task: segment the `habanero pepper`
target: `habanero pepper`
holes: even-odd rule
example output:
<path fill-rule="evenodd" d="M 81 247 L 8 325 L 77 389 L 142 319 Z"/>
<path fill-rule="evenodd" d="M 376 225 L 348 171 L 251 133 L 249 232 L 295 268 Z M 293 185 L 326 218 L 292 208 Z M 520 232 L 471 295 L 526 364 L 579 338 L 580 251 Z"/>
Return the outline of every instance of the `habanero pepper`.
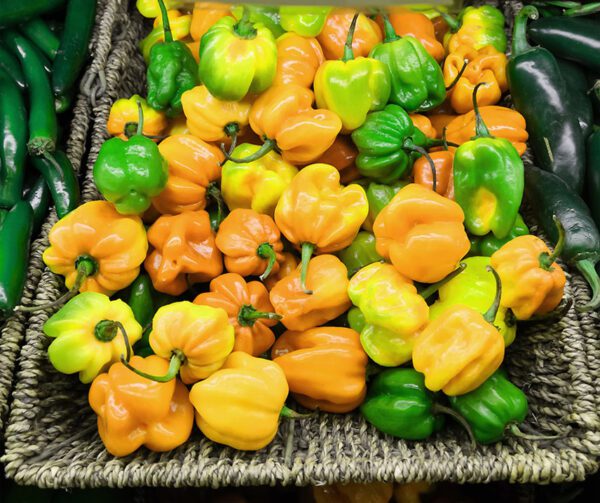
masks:
<path fill-rule="evenodd" d="M 157 0 L 136 0 L 136 7 L 139 12 L 143 16 L 147 18 L 157 18 L 161 15 L 160 6 Z M 163 0 L 167 9 L 177 9 L 183 7 L 187 0 Z"/>
<path fill-rule="evenodd" d="M 326 60 L 336 60 L 342 58 L 346 50 L 345 45 L 352 22 L 354 16 L 357 15 L 357 10 L 350 8 L 336 8 L 331 11 L 327 17 L 325 25 L 317 38 L 323 49 Z M 382 41 L 382 33 L 377 23 L 362 13 L 358 13 L 358 18 L 356 23 L 356 27 L 352 41 L 352 52 L 357 57 L 366 57 L 374 46 Z"/>
<path fill-rule="evenodd" d="M 435 168 L 436 192 L 445 197 L 454 200 L 454 176 L 453 171 L 454 155 L 454 151 L 447 148 L 432 152 L 429 155 Z M 414 183 L 424 186 L 433 190 L 433 174 L 428 158 L 421 157 L 414 162 L 413 169 L 413 175 Z"/>
<path fill-rule="evenodd" d="M 271 291 L 276 284 L 281 280 L 286 277 L 294 273 L 298 267 L 299 261 L 297 257 L 294 253 L 287 252 L 283 252 L 283 259 L 280 265 L 278 272 L 270 274 L 264 283 L 268 290 Z"/>
<path fill-rule="evenodd" d="M 408 115 L 409 116 L 415 127 L 421 131 L 427 138 L 432 139 L 436 139 L 438 135 L 436 129 L 428 116 L 421 114 L 413 113 Z"/>
<path fill-rule="evenodd" d="M 324 28 L 328 15 L 332 7 L 324 6 L 293 6 L 283 5 L 279 7 L 279 14 L 281 27 L 286 31 L 305 37 L 315 37 L 319 35 Z"/>
<path fill-rule="evenodd" d="M 171 34 L 174 40 L 182 40 L 187 38 L 190 32 L 192 15 L 182 15 L 178 10 L 171 10 L 167 12 Z M 157 44 L 165 40 L 165 31 L 160 17 L 157 17 L 154 22 L 154 28 L 145 38 L 140 41 L 139 46 L 145 61 L 148 63 L 150 59 L 150 54 L 153 47 Z M 158 1 L 156 4 L 158 10 Z M 188 45 L 188 49 L 191 51 L 191 49 Z M 194 55 L 191 56 L 195 59 Z M 160 16 L 160 10 L 158 15 Z M 189 44 L 185 43 L 186 46 Z"/>
<path fill-rule="evenodd" d="M 483 236 L 471 236 L 471 249 L 469 253 L 470 256 L 482 256 L 489 257 L 507 243 L 518 236 L 529 235 L 529 229 L 520 214 L 518 214 L 514 224 L 508 235 L 501 239 L 494 236 L 493 233 L 489 233 Z"/>
<path fill-rule="evenodd" d="M 388 184 L 382 184 L 374 182 L 370 182 L 366 189 L 366 193 L 369 206 L 369 213 L 366 219 L 363 223 L 362 228 L 370 232 L 373 230 L 373 224 L 377 216 L 385 206 L 387 206 L 396 194 L 404 187 L 410 183 L 404 180 L 399 180 Z"/>
<path fill-rule="evenodd" d="M 122 98 L 115 101 L 111 107 L 107 123 L 107 131 L 112 136 L 116 136 L 124 140 L 135 134 L 138 128 L 139 114 L 138 101 L 142 107 L 143 120 L 143 127 L 142 132 L 143 136 L 149 137 L 155 139 L 163 134 L 167 127 L 167 121 L 166 116 L 162 112 L 155 110 L 149 106 L 144 98 L 134 93 L 130 98 Z"/>
<path fill-rule="evenodd" d="M 285 30 L 280 26 L 280 17 L 277 6 L 253 4 L 237 5 L 234 4 L 231 9 L 232 15 L 239 21 L 244 15 L 244 10 L 247 9 L 249 13 L 248 20 L 255 24 L 261 24 L 270 31 L 275 39 L 284 34 Z"/>
<path fill-rule="evenodd" d="M 355 146 L 350 137 L 343 135 L 338 135 L 331 146 L 314 163 L 329 164 L 335 167 L 340 173 L 340 180 L 342 184 L 348 184 L 357 180 L 361 177 L 355 165 L 355 161 L 358 154 L 358 151 Z"/>
<path fill-rule="evenodd" d="M 375 238 L 373 234 L 365 231 L 360 231 L 350 245 L 338 252 L 338 256 L 348 270 L 348 276 L 351 277 L 361 269 L 366 266 L 375 262 L 379 262 L 383 260 L 381 256 L 377 253 L 376 248 Z"/>
<path fill-rule="evenodd" d="M 200 41 L 203 35 L 220 19 L 227 16 L 231 16 L 231 5 L 218 2 L 195 2 L 192 14 L 192 19 L 190 29 L 190 36 L 196 41 Z"/>
<path fill-rule="evenodd" d="M 294 33 L 286 33 L 278 38 L 276 42 L 278 55 L 277 60 L 277 69 L 273 85 L 297 84 L 308 88 L 312 87 L 316 73 L 319 67 L 325 60 L 322 49 L 318 41 L 314 38 L 307 38 Z"/>
<path fill-rule="evenodd" d="M 504 28 L 505 18 L 501 11 L 496 7 L 489 5 L 484 5 L 477 7 L 470 6 L 462 10 L 457 21 L 446 14 L 441 14 L 451 28 L 444 38 L 444 44 L 450 53 L 454 52 L 460 47 L 464 45 L 474 47 L 476 50 L 486 46 L 491 45 L 497 49 L 500 53 L 505 53 L 507 45 L 507 40 Z"/>

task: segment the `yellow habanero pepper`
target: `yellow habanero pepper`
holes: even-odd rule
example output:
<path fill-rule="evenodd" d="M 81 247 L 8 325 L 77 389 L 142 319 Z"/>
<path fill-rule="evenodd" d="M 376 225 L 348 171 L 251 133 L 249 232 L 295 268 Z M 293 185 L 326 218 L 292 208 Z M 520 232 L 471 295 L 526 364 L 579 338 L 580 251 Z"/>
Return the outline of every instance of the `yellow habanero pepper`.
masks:
<path fill-rule="evenodd" d="M 145 99 L 135 93 L 129 99 L 123 98 L 115 101 L 111 107 L 107 123 L 107 127 L 108 133 L 112 136 L 117 136 L 124 140 L 136 133 L 139 118 L 138 101 L 141 106 L 143 115 L 143 129 L 142 134 L 149 137 L 160 136 L 164 132 L 167 125 L 167 120 L 165 114 L 160 111 L 155 110 L 148 105 Z"/>

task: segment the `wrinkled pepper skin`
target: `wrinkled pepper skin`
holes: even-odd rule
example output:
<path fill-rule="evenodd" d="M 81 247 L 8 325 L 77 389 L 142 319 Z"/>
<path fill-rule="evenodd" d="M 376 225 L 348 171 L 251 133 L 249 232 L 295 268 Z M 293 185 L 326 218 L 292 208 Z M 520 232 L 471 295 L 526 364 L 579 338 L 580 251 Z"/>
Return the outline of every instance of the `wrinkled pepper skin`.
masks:
<path fill-rule="evenodd" d="M 193 212 L 185 212 L 178 215 L 162 215 L 148 230 L 148 241 L 153 249 L 148 255 L 144 263 L 144 267 L 150 276 L 154 287 L 157 291 L 173 295 L 180 295 L 186 291 L 191 283 L 204 282 L 211 280 L 221 274 L 223 269 L 222 256 L 215 243 L 215 237 L 210 224 L 210 218 L 206 211 L 201 210 Z"/>
<path fill-rule="evenodd" d="M 515 223 L 507 236 L 501 239 L 497 238 L 491 233 L 480 237 L 478 236 L 472 237 L 470 255 L 490 257 L 504 245 L 516 237 L 530 234 L 529 230 L 520 214 L 518 214 Z"/>
<path fill-rule="evenodd" d="M 277 433 L 280 415 L 289 391 L 284 372 L 275 362 L 260 358 L 256 358 L 242 352 L 234 352 L 227 359 L 222 368 L 207 379 L 194 385 L 190 393 L 190 399 L 196 410 L 196 423 L 204 435 L 212 441 L 232 447 L 238 450 L 258 450 L 268 445 Z"/>
<path fill-rule="evenodd" d="M 552 259 L 550 250 L 542 240 L 532 235 L 526 235 L 515 238 L 503 246 L 491 256 L 491 264 L 497 271 L 501 279 L 503 287 L 501 302 L 502 306 L 511 309 L 518 320 L 526 320 L 535 315 L 542 315 L 550 312 L 558 306 L 563 298 L 566 281 L 566 276 L 562 268 Z"/>
<path fill-rule="evenodd" d="M 253 210 L 239 208 L 234 210 L 221 222 L 215 241 L 217 246 L 224 256 L 225 267 L 229 272 L 238 274 L 242 276 L 257 276 L 266 274 L 265 279 L 271 273 L 278 273 L 279 265 L 283 260 L 283 246 L 280 236 L 280 232 L 272 218 L 267 215 L 257 213 Z"/>
<path fill-rule="evenodd" d="M 143 445 L 154 452 L 164 452 L 169 451 L 185 443 L 191 434 L 194 420 L 194 410 L 190 402 L 187 388 L 178 380 L 160 383 L 141 377 L 127 369 L 122 363 L 115 363 L 107 373 L 99 375 L 93 382 L 90 388 L 88 397 L 90 405 L 98 417 L 98 433 L 108 452 L 115 456 L 127 456 Z M 169 364 L 161 358 L 153 355 L 144 358 L 135 355 L 129 363 L 139 370 L 150 373 L 165 373 Z"/>
<path fill-rule="evenodd" d="M 400 438 L 410 440 L 419 440 L 426 439 L 443 426 L 443 417 L 435 413 L 434 406 L 434 395 L 425 387 L 423 375 L 412 369 L 404 368 L 385 370 L 376 376 L 369 386 L 368 394 L 361 408 L 361 412 L 367 421 L 384 433 Z"/>
<path fill-rule="evenodd" d="M 346 311 L 351 305 L 347 292 L 348 283 L 347 269 L 337 257 L 328 254 L 324 254 L 312 258 L 308 265 L 306 280 L 306 287 L 311 290 L 312 294 L 306 294 L 301 283 L 301 266 L 299 265 L 294 272 L 286 276 L 274 285 L 270 292 L 270 299 L 276 313 L 282 316 L 281 322 L 287 329 L 297 331 L 304 331 L 321 325 L 336 318 Z"/>
<path fill-rule="evenodd" d="M 342 58 L 344 51 L 344 47 L 352 20 L 357 11 L 351 8 L 336 8 L 330 12 L 327 18 L 323 29 L 317 38 L 323 49 L 326 60 L 336 60 Z M 382 33 L 377 23 L 365 15 L 361 13 L 358 18 L 352 42 L 352 51 L 356 57 L 366 57 L 374 46 L 382 41 Z"/>
<path fill-rule="evenodd" d="M 44 323 L 43 330 L 46 335 L 54 339 L 48 348 L 48 357 L 53 366 L 60 372 L 67 374 L 79 373 L 80 382 L 89 383 L 99 374 L 107 371 L 111 364 L 117 362 L 131 350 L 131 346 L 141 338 L 142 328 L 136 320 L 130 307 L 121 300 L 111 300 L 105 295 L 94 292 L 85 292 L 74 297 Z M 124 336 L 114 322 L 121 323 L 127 335 L 130 348 L 126 346 Z"/>
<path fill-rule="evenodd" d="M 279 281 L 295 272 L 299 264 L 299 260 L 295 254 L 288 252 L 283 252 L 283 259 L 280 265 L 278 272 L 274 274 L 270 274 L 268 278 L 263 282 L 269 291 L 273 289 L 273 288 Z"/>
<path fill-rule="evenodd" d="M 148 248 L 145 228 L 140 218 L 136 216 L 125 216 L 118 213 L 112 204 L 107 201 L 92 201 L 83 204 L 54 224 L 48 236 L 50 245 L 44 252 L 42 257 L 44 262 L 53 273 L 64 276 L 67 289 L 75 287 L 81 262 L 91 262 L 91 269 L 82 282 L 79 288 L 81 292 L 89 291 L 102 293 L 109 295 L 126 287 L 133 282 L 138 275 Z"/>
<path fill-rule="evenodd" d="M 273 35 L 264 25 L 251 23 L 245 16 L 239 21 L 232 17 L 224 17 L 219 20 L 202 36 L 200 48 L 200 62 L 198 68 L 199 79 L 216 98 L 227 101 L 239 101 L 249 93 L 260 93 L 267 89 L 272 83 L 275 76 L 277 64 L 277 48 Z"/>
<path fill-rule="evenodd" d="M 228 161 L 224 164 L 222 170 L 221 186 L 222 196 L 231 211 L 239 208 L 250 209 L 259 213 L 272 216 L 281 195 L 299 171 L 296 167 L 282 159 L 280 155 L 272 150 L 259 159 L 251 162 L 239 163 Z M 259 146 L 245 143 L 237 146 L 234 150 L 232 155 L 236 158 L 243 158 L 254 153 L 259 150 Z"/>
<path fill-rule="evenodd" d="M 392 265 L 383 263 L 374 263 L 365 267 L 353 276 L 348 287 L 348 294 L 353 304 L 359 308 L 364 317 L 365 324 L 361 331 L 361 343 L 367 354 L 379 365 L 391 367 L 400 365 L 410 360 L 412 353 L 414 338 L 428 322 L 429 310 L 426 302 L 418 293 L 411 281 L 400 274 Z"/>
<path fill-rule="evenodd" d="M 320 327 L 301 332 L 286 332 L 278 338 L 271 351 L 272 360 L 283 369 L 291 392 L 299 403 L 309 409 L 337 413 L 346 413 L 356 408 L 363 402 L 366 392 L 366 370 L 368 358 L 362 348 L 358 333 L 351 329 L 338 327 Z"/>
<path fill-rule="evenodd" d="M 436 192 L 446 198 L 454 200 L 454 176 L 453 172 L 454 152 L 450 150 L 439 150 L 429 154 L 435 166 L 436 178 Z M 413 171 L 414 182 L 427 188 L 433 191 L 433 177 L 430 164 L 425 157 L 421 157 L 414 162 Z"/>
<path fill-rule="evenodd" d="M 230 324 L 234 327 L 235 337 L 234 351 L 241 351 L 255 356 L 259 356 L 270 349 L 275 341 L 275 337 L 270 327 L 278 323 L 278 316 L 273 313 L 273 307 L 269 300 L 269 294 L 264 285 L 258 281 L 246 282 L 240 274 L 226 273 L 212 280 L 210 284 L 210 291 L 198 295 L 194 300 L 194 304 L 203 305 L 224 309 L 228 314 Z"/>
<path fill-rule="evenodd" d="M 249 122 L 249 115 L 252 102 L 248 100 L 236 101 L 223 101 L 212 96 L 206 87 L 202 85 L 189 90 L 184 93 L 181 100 L 184 113 L 187 119 L 186 123 L 190 133 L 205 142 L 226 142 L 231 141 L 231 137 L 239 134 L 243 134 Z"/>
<path fill-rule="evenodd" d="M 220 163 L 224 160 L 224 156 L 219 148 L 203 141 L 190 134 L 181 134 L 168 137 L 159 144 L 159 151 L 167 162 L 169 173 L 166 186 L 162 192 L 152 200 L 152 205 L 160 214 L 177 214 L 188 211 L 204 210 L 207 204 L 207 198 L 211 185 L 219 179 L 221 174 Z"/>
<path fill-rule="evenodd" d="M 408 36 L 399 37 L 394 30 L 388 19 L 384 17 L 385 38 L 383 43 L 376 45 L 368 56 L 382 62 L 389 72 L 391 84 L 390 102 L 399 105 L 409 112 L 427 111 L 441 104 L 446 99 L 446 91 L 442 71 L 439 65 L 416 38 Z"/>
<path fill-rule="evenodd" d="M 360 231 L 352 243 L 348 247 L 343 249 L 338 252 L 339 257 L 348 270 L 349 277 L 351 277 L 357 272 L 364 267 L 375 262 L 383 261 L 382 257 L 377 253 L 376 248 L 375 238 L 373 234 L 365 231 Z"/>
<path fill-rule="evenodd" d="M 180 301 L 161 307 L 156 313 L 152 322 L 152 331 L 149 337 L 150 346 L 156 355 L 167 361 L 176 357 L 180 360 L 179 375 L 184 384 L 192 384 L 209 376 L 222 367 L 226 359 L 233 349 L 234 343 L 234 328 L 229 322 L 229 317 L 224 309 L 197 305 L 187 301 Z"/>
<path fill-rule="evenodd" d="M 438 136 L 437 130 L 433 125 L 429 117 L 422 114 L 413 113 L 408 115 L 409 116 L 414 126 L 422 132 L 427 138 L 432 139 L 436 139 Z"/>
<path fill-rule="evenodd" d="M 507 379 L 506 375 L 502 370 L 498 370 L 475 390 L 460 396 L 448 397 L 452 408 L 462 416 L 470 425 L 474 436 L 478 443 L 487 444 L 497 442 L 502 440 L 507 430 L 512 425 L 523 422 L 528 412 L 528 402 L 525 394 Z"/>
<path fill-rule="evenodd" d="M 277 50 L 278 54 L 276 74 L 272 85 L 279 85 L 296 84 L 308 88 L 312 87 L 316 73 L 319 67 L 325 60 L 322 49 L 318 41 L 314 38 L 306 38 L 295 33 L 286 33 L 277 39 Z"/>
<path fill-rule="evenodd" d="M 478 7 L 467 6 L 461 13 L 458 20 L 460 27 L 456 33 L 448 33 L 445 38 L 445 45 L 450 53 L 455 52 L 461 46 L 470 46 L 475 48 L 476 50 L 489 45 L 493 46 L 497 50 L 502 53 L 506 53 L 507 41 L 504 26 L 505 21 L 504 16 L 501 11 L 490 5 L 485 5 Z"/>
<path fill-rule="evenodd" d="M 323 29 L 328 15 L 332 7 L 322 6 L 294 6 L 282 5 L 279 9 L 279 13 L 281 26 L 285 31 L 294 33 L 303 37 L 315 37 L 319 35 Z"/>
<path fill-rule="evenodd" d="M 123 140 L 127 139 L 127 131 L 136 131 L 139 117 L 138 107 L 137 103 L 139 102 L 142 108 L 143 118 L 143 127 L 142 134 L 145 136 L 161 136 L 167 127 L 167 119 L 165 114 L 150 107 L 144 98 L 134 93 L 130 98 L 122 98 L 115 101 L 111 107 L 107 123 L 107 131 L 112 136 L 117 136 Z"/>
<path fill-rule="evenodd" d="M 467 266 L 463 272 L 440 287 L 438 291 L 439 299 L 429 307 L 430 320 L 436 319 L 452 306 L 463 305 L 484 314 L 493 302 L 496 291 L 496 284 L 494 278 L 485 268 L 491 264 L 490 257 L 475 256 L 461 260 Z M 514 317 L 507 308 L 500 306 L 494 320 L 494 324 L 504 339 L 505 346 L 509 346 L 515 339 L 517 327 Z"/>
<path fill-rule="evenodd" d="M 413 351 L 413 367 L 425 375 L 425 386 L 432 391 L 442 390 L 446 395 L 453 396 L 465 394 L 477 388 L 499 368 L 504 356 L 505 342 L 499 331 L 477 311 L 463 305 L 455 305 L 444 311 L 441 316 L 429 323 L 415 340 Z"/>
<path fill-rule="evenodd" d="M 374 222 L 373 229 L 376 238 L 377 252 L 383 257 L 390 260 L 401 274 L 415 281 L 433 283 L 442 279 L 455 269 L 458 263 L 469 251 L 470 243 L 463 226 L 464 213 L 458 204 L 418 184 L 409 184 L 399 191 L 389 204 L 381 211 Z"/>

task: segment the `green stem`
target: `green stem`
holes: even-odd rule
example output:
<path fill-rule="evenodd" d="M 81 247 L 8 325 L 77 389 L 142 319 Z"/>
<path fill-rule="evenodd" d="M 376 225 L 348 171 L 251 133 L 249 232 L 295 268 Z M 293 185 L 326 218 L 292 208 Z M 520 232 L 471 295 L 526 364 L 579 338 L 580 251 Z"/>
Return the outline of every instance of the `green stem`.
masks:
<path fill-rule="evenodd" d="M 122 333 L 126 348 L 126 361 L 129 362 L 131 355 L 131 349 L 129 339 L 125 329 L 121 322 L 112 320 L 108 320 L 104 319 L 97 323 L 94 329 L 94 337 L 101 342 L 111 342 L 117 335 L 119 331 Z"/>
<path fill-rule="evenodd" d="M 245 304 L 239 310 L 237 319 L 240 326 L 247 327 L 253 327 L 257 320 L 264 319 L 275 320 L 279 321 L 282 317 L 276 313 L 268 312 L 263 312 L 259 311 L 253 306 L 249 304 Z"/>
<path fill-rule="evenodd" d="M 475 117 L 476 118 L 475 137 L 471 139 L 484 138 L 493 138 L 484 122 L 480 112 L 477 100 L 477 93 L 480 87 L 488 84 L 484 82 L 480 82 L 474 88 L 472 97 Z"/>
<path fill-rule="evenodd" d="M 527 41 L 527 23 L 528 19 L 536 19 L 540 16 L 538 10 L 532 5 L 527 5 L 521 9 L 515 18 L 513 31 L 512 50 L 511 59 L 533 48 Z"/>
<path fill-rule="evenodd" d="M 457 75 L 450 84 L 450 85 L 445 88 L 446 91 L 450 91 L 457 83 L 460 79 L 464 73 L 468 65 L 468 61 L 469 60 L 465 59 L 463 61 L 463 65 L 461 69 Z"/>
<path fill-rule="evenodd" d="M 315 244 L 304 242 L 301 246 L 301 287 L 305 294 L 313 294 L 313 290 L 308 290 L 306 286 L 306 279 L 308 268 L 309 262 L 313 253 L 315 249 Z"/>
<path fill-rule="evenodd" d="M 430 166 L 431 171 L 432 175 L 432 189 L 435 193 L 437 190 L 437 174 L 435 164 L 433 160 L 427 151 L 423 148 L 410 142 L 405 142 L 402 148 L 411 151 L 416 152 L 424 156 L 427 160 Z"/>
<path fill-rule="evenodd" d="M 567 9 L 576 8 L 581 6 L 580 2 L 571 1 L 553 0 L 548 0 L 544 1 L 535 1 L 531 3 L 536 6 L 550 6 Z"/>
<path fill-rule="evenodd" d="M 259 277 L 260 280 L 263 281 L 268 277 L 271 272 L 276 261 L 277 255 L 272 246 L 269 242 L 265 242 L 260 244 L 257 249 L 257 254 L 260 258 L 264 259 L 268 259 L 268 264 L 264 271 Z"/>
<path fill-rule="evenodd" d="M 596 2 L 597 3 L 592 3 L 568 9 L 562 14 L 565 16 L 572 17 L 579 16 L 583 16 L 593 14 L 600 11 L 600 3 Z"/>
<path fill-rule="evenodd" d="M 173 38 L 169 20 L 168 16 L 168 12 L 165 5 L 163 0 L 158 0 L 160 10 L 163 24 L 164 37 L 164 41 L 168 43 L 173 42 Z"/>
<path fill-rule="evenodd" d="M 285 418 L 294 420 L 295 419 L 304 419 L 312 417 L 315 415 L 315 412 L 311 413 L 303 414 L 297 412 L 291 409 L 284 405 L 280 412 L 280 416 Z"/>
<path fill-rule="evenodd" d="M 382 13 L 382 15 L 384 26 L 385 37 L 383 43 L 389 43 L 401 39 L 401 38 L 395 31 L 387 13 Z"/>
<path fill-rule="evenodd" d="M 206 197 L 208 204 L 212 199 L 217 205 L 217 225 L 215 230 L 217 230 L 224 218 L 225 206 L 220 189 L 217 184 L 217 182 L 211 182 L 206 189 Z"/>
<path fill-rule="evenodd" d="M 441 280 L 435 283 L 430 285 L 423 290 L 419 292 L 420 297 L 421 296 L 426 300 L 427 300 L 438 291 L 441 287 L 460 274 L 464 271 L 467 266 L 467 264 L 461 262 L 457 268 Z"/>
<path fill-rule="evenodd" d="M 166 374 L 162 376 L 157 376 L 143 372 L 131 366 L 127 360 L 121 355 L 121 363 L 127 368 L 141 377 L 161 383 L 168 382 L 176 378 L 179 372 L 181 366 L 185 361 L 185 357 L 180 350 L 177 349 L 173 351 L 169 364 L 169 367 Z"/>
<path fill-rule="evenodd" d="M 237 137 L 240 130 L 239 124 L 236 122 L 230 122 L 224 126 L 223 130 L 227 137 L 231 138 L 231 142 L 230 146 L 228 150 L 228 155 L 232 154 L 237 145 Z M 223 143 L 220 147 L 224 152 L 225 148 Z"/>
<path fill-rule="evenodd" d="M 447 140 L 447 126 L 444 126 L 443 130 L 442 131 L 442 136 L 441 141 L 442 139 L 442 145 L 445 151 L 448 151 L 449 149 L 449 143 Z"/>
<path fill-rule="evenodd" d="M 497 314 L 500 304 L 501 297 L 502 291 L 502 286 L 500 278 L 495 269 L 491 266 L 487 266 L 486 269 L 493 274 L 496 284 L 496 291 L 494 299 L 492 304 L 489 308 L 484 315 L 484 319 L 489 323 L 493 324 Z"/>
<path fill-rule="evenodd" d="M 577 268 L 584 277 L 590 286 L 592 291 L 592 297 L 589 303 L 580 307 L 576 307 L 577 310 L 583 312 L 594 310 L 600 306 L 600 278 L 595 268 L 595 262 L 589 259 L 586 259 L 575 262 Z"/>
<path fill-rule="evenodd" d="M 239 164 L 244 164 L 252 162 L 257 160 L 263 157 L 268 153 L 276 148 L 276 141 L 271 139 L 266 139 L 261 147 L 257 151 L 250 155 L 244 158 L 235 158 L 230 156 L 228 152 L 223 151 L 227 160 Z"/>
<path fill-rule="evenodd" d="M 444 19 L 444 20 L 448 25 L 450 28 L 451 32 L 456 33 L 460 28 L 461 24 L 458 20 L 446 13 L 437 9 L 434 10 Z"/>
<path fill-rule="evenodd" d="M 552 271 L 553 269 L 552 265 L 560 255 L 563 250 L 565 242 L 565 233 L 563 225 L 557 217 L 553 214 L 553 220 L 557 228 L 558 234 L 558 239 L 553 251 L 550 255 L 546 252 L 541 253 L 539 257 L 539 263 L 541 268 L 547 271 Z"/>
<path fill-rule="evenodd" d="M 250 11 L 246 5 L 244 5 L 243 10 L 242 17 L 234 27 L 234 31 L 240 38 L 249 39 L 255 38 L 257 34 L 254 24 L 250 19 Z"/>
<path fill-rule="evenodd" d="M 138 122 L 136 131 L 136 135 L 142 135 L 143 133 L 144 118 L 142 105 L 140 101 L 136 101 L 136 102 L 138 110 Z"/>
<path fill-rule="evenodd" d="M 343 54 L 342 61 L 346 62 L 350 60 L 354 59 L 354 55 L 352 47 L 352 43 L 354 34 L 356 27 L 357 21 L 360 13 L 356 13 L 353 18 L 349 29 L 346 41 L 344 46 L 344 50 Z"/>
<path fill-rule="evenodd" d="M 432 412 L 434 415 L 442 413 L 448 415 L 457 421 L 466 431 L 469 437 L 472 450 L 475 449 L 477 444 L 471 427 L 467 421 L 459 414 L 451 408 L 435 403 L 434 403 L 432 407 Z"/>
<path fill-rule="evenodd" d="M 538 435 L 528 434 L 521 432 L 517 425 L 513 423 L 506 426 L 506 432 L 516 437 L 528 440 L 536 441 L 545 440 L 553 440 L 561 437 L 561 435 Z"/>

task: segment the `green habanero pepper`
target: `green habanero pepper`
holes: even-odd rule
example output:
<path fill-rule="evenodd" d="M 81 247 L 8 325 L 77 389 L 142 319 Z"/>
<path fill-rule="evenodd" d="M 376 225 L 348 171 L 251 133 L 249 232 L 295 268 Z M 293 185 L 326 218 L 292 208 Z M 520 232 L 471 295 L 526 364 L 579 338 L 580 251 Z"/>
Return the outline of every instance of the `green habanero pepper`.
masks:
<path fill-rule="evenodd" d="M 478 84 L 473 91 L 473 102 L 476 120 L 476 137 L 458 147 L 455 153 L 453 169 L 455 196 L 456 201 L 462 208 L 465 214 L 465 226 L 471 234 L 482 236 L 491 231 L 499 239 L 506 237 L 513 227 L 518 214 L 524 191 L 524 165 L 517 151 L 509 140 L 491 136 L 480 115 L 476 98 L 477 90 L 482 84 Z M 487 169 L 481 169 L 483 165 Z"/>
<path fill-rule="evenodd" d="M 470 252 L 470 256 L 482 256 L 489 257 L 505 244 L 516 237 L 529 234 L 529 230 L 520 214 L 518 214 L 514 224 L 508 235 L 504 238 L 500 239 L 496 237 L 491 233 L 484 236 L 472 236 L 471 239 L 472 247 Z"/>
<path fill-rule="evenodd" d="M 369 208 L 369 213 L 363 225 L 366 230 L 371 231 L 375 219 L 380 212 L 392 199 L 399 191 L 410 182 L 406 180 L 399 180 L 389 184 L 382 184 L 375 182 L 370 182 L 366 187 L 366 191 Z"/>
<path fill-rule="evenodd" d="M 435 402 L 435 395 L 425 387 L 423 375 L 413 369 L 403 368 L 385 370 L 377 375 L 369 386 L 367 396 L 361 407 L 361 412 L 367 421 L 384 433 L 400 438 L 410 440 L 420 440 L 425 439 L 441 429 L 444 422 L 442 414 L 447 414 L 452 416 L 466 428 L 470 436 L 472 435 L 468 425 L 460 416 L 449 408 Z"/>
<path fill-rule="evenodd" d="M 376 251 L 374 234 L 364 231 L 360 231 L 349 246 L 338 252 L 338 256 L 348 270 L 348 277 L 352 276 L 359 270 L 365 266 L 375 262 L 384 260 Z"/>
<path fill-rule="evenodd" d="M 184 92 L 194 87 L 197 83 L 197 64 L 190 50 L 184 42 L 173 39 L 167 12 L 163 0 L 159 0 L 159 4 L 163 21 L 164 41 L 156 44 L 152 47 L 147 72 L 147 81 L 148 85 L 147 102 L 154 109 L 164 111 L 170 118 L 179 115 L 182 110 L 181 97 Z"/>
<path fill-rule="evenodd" d="M 484 5 L 479 7 L 466 7 L 460 14 L 457 20 L 446 14 L 440 13 L 446 21 L 450 27 L 451 31 L 446 34 L 444 38 L 444 44 L 449 52 L 454 52 L 460 46 L 466 45 L 474 47 L 477 50 L 490 44 L 500 52 L 506 52 L 507 44 L 507 40 L 504 28 L 505 17 L 500 10 L 490 5 Z"/>
<path fill-rule="evenodd" d="M 277 49 L 274 36 L 263 24 L 250 22 L 250 12 L 246 6 L 240 22 L 228 16 L 217 21 L 202 37 L 200 51 L 200 63 L 198 69 L 199 78 L 213 96 L 223 101 L 239 101 L 249 93 L 261 93 L 271 86 L 276 73 L 277 63 Z"/>
<path fill-rule="evenodd" d="M 391 92 L 389 102 L 402 106 L 407 112 L 418 112 L 430 110 L 441 104 L 446 98 L 446 90 L 441 67 L 416 38 L 409 36 L 400 37 L 396 33 L 387 15 L 383 15 L 385 38 L 382 44 L 378 44 L 371 50 L 369 57 L 383 62 L 389 71 L 391 78 Z"/>
<path fill-rule="evenodd" d="M 142 135 L 143 127 L 143 117 L 141 105 L 138 101 L 139 118 L 137 129 L 137 133 L 126 140 L 116 137 L 109 139 L 102 145 L 93 168 L 93 175 L 97 188 L 106 199 L 114 204 L 119 213 L 127 215 L 139 215 L 148 209 L 151 204 L 151 199 L 161 193 L 165 186 L 168 178 L 168 164 L 161 154 L 156 143 L 150 139 Z"/>
<path fill-rule="evenodd" d="M 281 27 L 286 31 L 295 33 L 304 37 L 315 37 L 319 35 L 325 24 L 328 15 L 332 8 L 327 6 L 294 6 L 282 5 L 279 10 Z"/>

